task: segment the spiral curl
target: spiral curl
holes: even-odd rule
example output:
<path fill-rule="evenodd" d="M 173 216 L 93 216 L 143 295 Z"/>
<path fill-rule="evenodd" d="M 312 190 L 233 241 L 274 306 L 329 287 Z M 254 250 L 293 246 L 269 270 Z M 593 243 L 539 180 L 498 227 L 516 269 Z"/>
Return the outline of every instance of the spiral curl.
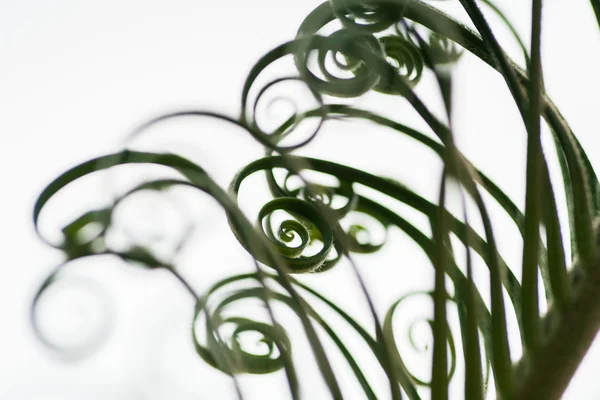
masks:
<path fill-rule="evenodd" d="M 302 109 L 294 98 L 290 96 L 279 96 L 271 99 L 267 105 L 266 110 L 267 116 L 277 102 L 284 102 L 291 106 L 291 114 L 274 129 L 268 131 L 262 127 L 260 122 L 259 107 L 262 101 L 271 90 L 276 86 L 291 82 L 298 82 L 307 87 L 313 99 L 317 105 L 323 107 L 323 100 L 320 94 L 298 77 L 286 77 L 274 79 L 263 86 L 256 95 L 253 103 L 249 106 L 250 98 L 250 93 L 255 81 L 262 72 L 269 64 L 262 65 L 260 63 L 253 69 L 253 73 L 247 78 L 242 98 L 242 108 L 241 121 L 245 125 L 253 132 L 267 138 L 271 143 L 266 147 L 271 150 L 276 150 L 280 152 L 286 152 L 294 150 L 304 146 L 311 142 L 322 127 L 325 118 L 323 114 L 316 125 L 308 135 L 297 143 L 293 144 L 282 145 L 281 142 L 290 136 L 294 131 L 298 130 L 303 121 L 298 117 L 302 114 Z M 284 51 L 283 54 L 277 54 L 272 61 L 287 55 Z"/>
<path fill-rule="evenodd" d="M 400 305 L 409 298 L 418 295 L 427 295 L 433 299 L 433 292 L 416 291 L 407 294 L 398 299 L 389 307 L 384 320 L 383 327 L 385 339 L 390 344 L 390 348 L 393 349 L 396 362 L 400 367 L 406 369 L 406 367 L 399 358 L 398 348 L 394 334 L 393 323 L 394 314 Z M 448 381 L 452 378 L 456 370 L 456 350 L 450 326 L 446 323 L 447 334 L 446 334 L 450 357 L 450 365 L 448 373 Z M 422 352 L 427 349 L 419 348 L 414 337 L 414 331 L 417 321 L 413 321 L 408 328 L 409 343 L 417 351 Z M 419 378 L 408 372 L 412 381 L 421 386 L 431 386 L 431 381 L 427 381 Z M 433 331 L 433 319 L 425 319 L 432 331 Z"/>
<path fill-rule="evenodd" d="M 293 368 L 291 361 L 291 343 L 283 327 L 260 322 L 244 317 L 226 317 L 222 315 L 229 306 L 242 301 L 254 298 L 265 300 L 266 296 L 264 288 L 252 288 L 232 292 L 222 299 L 213 311 L 208 311 L 208 298 L 220 287 L 232 281 L 229 279 L 217 284 L 202 298 L 198 300 L 195 311 L 192 328 L 192 336 L 196 352 L 208 364 L 228 374 L 248 373 L 253 374 L 265 374 L 274 372 L 283 368 Z M 262 337 L 259 342 L 265 344 L 267 352 L 260 354 L 254 354 L 245 350 L 239 340 L 240 335 L 249 332 L 259 333 Z M 202 345 L 198 339 L 197 327 L 199 316 L 205 313 L 205 323 L 206 345 Z M 225 343 L 218 331 L 225 324 L 234 324 L 235 328 L 231 336 L 229 343 Z M 275 348 L 279 354 L 275 355 Z"/>
<path fill-rule="evenodd" d="M 315 206 L 305 201 L 293 198 L 277 198 L 264 205 L 260 211 L 258 217 L 259 224 L 266 236 L 270 238 L 278 248 L 279 252 L 284 258 L 292 273 L 302 273 L 313 272 L 320 269 L 329 269 L 327 257 L 332 249 L 334 240 L 332 227 Z M 297 220 L 287 220 L 282 222 L 276 236 L 270 228 L 265 228 L 263 220 L 276 210 L 282 210 L 299 219 Z M 311 256 L 302 256 L 301 254 L 311 242 L 316 240 L 322 242 L 322 248 L 315 254 Z M 288 246 L 295 236 L 301 241 L 298 246 Z"/>
<path fill-rule="evenodd" d="M 355 209 L 358 200 L 358 196 L 353 187 L 351 182 L 342 180 L 338 186 L 328 186 L 306 181 L 301 178 L 303 185 L 296 188 L 290 188 L 290 182 L 292 178 L 299 176 L 288 170 L 281 186 L 276 180 L 272 170 L 267 170 L 267 180 L 271 194 L 275 197 L 297 197 L 319 206 L 327 208 L 328 212 L 338 220 L 344 218 L 347 214 Z M 334 201 L 339 198 L 343 200 L 343 204 L 338 207 L 334 207 Z"/>
<path fill-rule="evenodd" d="M 316 90 L 322 93 L 338 97 L 357 97 L 373 89 L 384 94 L 405 95 L 406 91 L 405 85 L 413 88 L 421 79 L 424 63 L 420 48 L 411 40 L 409 36 L 398 31 L 396 35 L 389 35 L 378 37 L 373 34 L 383 31 L 391 26 L 397 26 L 404 13 L 407 2 L 336 0 L 315 9 L 303 22 L 297 32 L 297 39 L 311 39 L 313 43 L 308 43 L 305 48 L 295 53 L 296 65 L 303 79 Z M 334 32 L 325 38 L 317 35 L 320 29 L 336 18 L 342 22 L 342 29 Z M 325 63 L 328 53 L 332 53 L 333 64 L 342 71 L 351 72 L 353 76 L 348 78 L 340 78 L 328 70 Z M 310 51 L 318 51 L 318 65 L 323 78 L 316 76 L 308 66 Z M 401 85 L 397 84 L 399 79 L 406 82 Z"/>
<path fill-rule="evenodd" d="M 426 50 L 431 61 L 435 65 L 441 66 L 455 63 L 459 60 L 463 53 L 464 52 L 457 48 L 456 44 L 446 37 L 433 32 L 429 36 L 428 45 Z"/>
<path fill-rule="evenodd" d="M 376 33 L 385 30 L 402 18 L 406 1 L 402 4 L 398 4 L 398 2 L 386 1 L 342 0 L 329 0 L 336 17 L 342 24 L 345 28 L 356 30 L 367 33 Z"/>
<path fill-rule="evenodd" d="M 80 359 L 90 354 L 102 346 L 108 337 L 113 320 L 114 306 L 110 297 L 99 283 L 92 279 L 83 277 L 71 278 L 62 271 L 74 260 L 68 260 L 58 266 L 49 274 L 35 294 L 33 298 L 30 310 L 30 320 L 34 335 L 48 348 L 52 350 L 54 354 L 66 359 Z M 66 287 L 57 287 L 57 284 L 67 285 L 66 289 L 73 288 L 85 288 L 87 294 L 93 294 L 96 301 L 102 301 L 102 310 L 84 310 L 74 319 L 96 318 L 102 318 L 84 337 L 85 341 L 78 343 L 63 343 L 46 330 L 40 322 L 40 310 L 46 303 L 46 297 L 52 288 L 61 289 L 60 293 L 64 293 Z M 81 301 L 75 302 L 71 298 L 70 305 L 81 306 Z"/>
<path fill-rule="evenodd" d="M 379 39 L 383 47 L 385 56 L 393 67 L 396 74 L 406 81 L 409 87 L 414 87 L 420 81 L 423 72 L 424 64 L 420 49 L 411 41 L 400 36 L 386 36 Z M 394 80 L 382 74 L 378 83 L 374 89 L 382 93 L 400 95 L 404 92 L 394 84 Z"/>
<path fill-rule="evenodd" d="M 386 219 L 374 210 L 370 201 L 358 195 L 353 188 L 353 181 L 341 177 L 339 186 L 328 186 L 308 182 L 301 178 L 304 186 L 289 188 L 291 178 L 304 168 L 313 169 L 307 165 L 302 169 L 301 164 L 286 166 L 276 162 L 285 160 L 274 157 L 267 157 L 249 165 L 238 174 L 230 184 L 230 192 L 237 198 L 241 185 L 247 177 L 260 170 L 266 170 L 270 190 L 275 199 L 264 205 L 258 215 L 259 225 L 264 233 L 277 247 L 289 266 L 292 273 L 315 272 L 325 272 L 337 264 L 345 252 L 364 253 L 372 253 L 381 249 L 386 241 L 386 237 L 379 243 L 359 240 L 357 235 L 368 233 L 368 229 L 363 226 L 351 225 L 345 231 L 341 225 L 342 220 L 352 214 L 364 214 L 372 218 L 382 226 L 386 235 L 389 224 Z M 271 227 L 270 213 L 277 210 L 283 210 L 301 220 L 286 220 L 276 230 Z M 302 256 L 302 252 L 306 249 L 311 240 L 318 240 L 323 246 L 318 253 L 310 256 Z M 293 168 L 298 172 L 288 170 L 281 184 L 275 179 L 273 170 L 277 167 Z M 337 196 L 343 199 L 343 205 L 333 208 L 333 199 Z M 270 261 L 258 254 L 252 255 L 268 266 Z M 240 235 L 236 235 L 241 244 L 248 249 L 248 245 Z M 290 243 L 297 238 L 300 244 L 294 246 Z M 263 218 L 268 222 L 263 224 Z"/>

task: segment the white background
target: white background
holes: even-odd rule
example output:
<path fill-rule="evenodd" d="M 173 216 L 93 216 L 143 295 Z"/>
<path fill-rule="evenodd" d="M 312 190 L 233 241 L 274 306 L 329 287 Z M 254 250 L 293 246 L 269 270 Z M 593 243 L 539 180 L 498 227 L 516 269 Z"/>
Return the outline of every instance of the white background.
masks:
<path fill-rule="evenodd" d="M 293 37 L 301 21 L 319 2 L 309 0 L 292 2 L 258 1 L 105 1 L 101 2 L 0 0 L 0 175 L 2 184 L 0 241 L 2 277 L 0 284 L 0 399 L 156 399 L 227 398 L 233 395 L 229 379 L 204 364 L 194 353 L 189 334 L 193 304 L 187 292 L 167 273 L 142 271 L 106 258 L 73 267 L 73 275 L 99 283 L 87 292 L 74 293 L 50 312 L 56 328 L 97 313 L 110 319 L 107 340 L 97 351 L 80 360 L 66 362 L 49 353 L 33 336 L 29 323 L 29 308 L 35 289 L 62 257 L 41 243 L 34 235 L 31 219 L 32 205 L 41 189 L 61 172 L 79 162 L 118 148 L 124 136 L 143 121 L 164 112 L 182 109 L 209 109 L 237 116 L 242 83 L 251 65 L 269 49 Z M 524 202 L 525 131 L 500 77 L 473 57 L 465 56 L 455 74 L 456 132 L 460 148 L 522 206 Z M 545 79 L 548 92 L 571 125 L 597 168 L 599 163 L 596 93 L 600 93 L 600 35 L 588 1 L 545 1 L 543 48 Z M 365 139 L 366 125 L 353 126 L 333 125 L 306 153 L 344 162 L 375 173 L 395 177 L 434 201 L 439 174 L 439 162 L 420 147 L 390 132 L 373 130 Z M 261 155 L 261 148 L 243 132 L 210 121 L 198 120 L 159 128 L 152 148 L 173 148 L 193 157 L 225 187 L 238 168 Z M 186 257 L 180 268 L 198 290 L 231 273 L 251 270 L 252 264 L 230 233 L 221 211 L 203 198 L 196 206 L 198 226 L 194 249 L 201 257 Z M 357 258 L 380 311 L 408 290 L 432 288 L 431 270 L 422 254 L 396 231 L 381 255 Z M 355 280 L 346 263 L 336 270 L 307 280 L 367 324 L 370 320 Z M 64 202 L 57 201 L 47 219 L 64 221 L 100 201 L 106 193 L 106 179 L 78 186 Z M 593 347 L 565 394 L 566 399 L 599 399 L 600 387 L 595 372 L 600 362 L 600 348 Z M 424 126 L 401 100 L 370 96 L 359 104 L 374 108 L 414 127 Z M 276 377 L 241 377 L 247 398 L 281 398 L 283 379 Z M 509 265 L 519 265 L 521 245 L 515 229 L 498 217 L 499 245 Z M 298 346 L 311 384 L 303 389 L 308 398 L 329 398 L 309 358 L 307 347 Z M 530 2 L 498 2 L 527 39 Z M 519 60 L 518 49 L 496 19 L 489 17 L 510 54 Z M 347 398 L 361 398 L 359 388 L 341 366 Z M 417 88 L 427 101 L 440 105 L 430 79 Z M 424 377 L 427 371 L 426 355 L 417 355 L 415 369 Z M 81 307 L 96 305 L 88 292 L 110 299 L 97 309 Z M 460 8 L 439 3 L 462 19 Z M 460 399 L 459 378 L 452 391 Z M 413 215 L 416 225 L 427 227 Z M 378 392 L 384 399 L 385 385 Z"/>

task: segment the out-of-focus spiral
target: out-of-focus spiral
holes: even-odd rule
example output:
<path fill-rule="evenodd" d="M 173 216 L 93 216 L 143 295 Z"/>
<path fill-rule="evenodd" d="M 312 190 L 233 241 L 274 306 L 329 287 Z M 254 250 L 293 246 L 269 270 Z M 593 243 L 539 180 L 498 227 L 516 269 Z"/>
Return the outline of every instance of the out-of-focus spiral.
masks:
<path fill-rule="evenodd" d="M 373 242 L 373 236 L 371 230 L 366 226 L 359 224 L 353 224 L 346 230 L 347 236 L 347 240 L 349 251 L 356 253 L 362 253 L 364 254 L 373 253 L 379 250 L 385 243 L 387 239 L 387 230 L 385 227 L 385 237 L 378 243 Z"/>
<path fill-rule="evenodd" d="M 337 19 L 347 28 L 372 33 L 383 31 L 401 19 L 407 2 L 390 1 L 376 0 L 378 1 L 352 0 L 330 0 L 330 3 Z"/>
<path fill-rule="evenodd" d="M 386 313 L 383 325 L 384 339 L 388 344 L 390 349 L 393 350 L 393 355 L 396 363 L 403 368 L 409 371 L 403 363 L 400 356 L 394 333 L 393 322 L 394 315 L 399 305 L 409 298 L 415 296 L 420 295 L 433 296 L 432 292 L 417 291 L 406 294 L 393 303 Z M 456 368 L 456 351 L 451 329 L 447 324 L 447 335 L 448 347 L 450 355 L 449 360 L 450 364 L 448 374 L 448 380 L 452 379 Z M 428 351 L 428 346 L 423 347 L 418 344 L 415 338 L 415 329 L 418 324 L 424 321 L 418 320 L 412 322 L 408 327 L 408 341 L 414 349 L 420 353 Z M 429 386 L 431 382 L 417 377 L 408 371 L 412 380 L 419 385 L 425 386 Z M 433 320 L 427 318 L 425 321 L 433 330 Z"/>
<path fill-rule="evenodd" d="M 434 32 L 430 32 L 427 48 L 427 52 L 431 62 L 435 65 L 443 65 L 452 64 L 458 61 L 464 52 L 459 50 L 456 44 L 448 38 L 440 35 Z"/>
<path fill-rule="evenodd" d="M 117 198 L 112 207 L 111 225 L 113 229 L 108 233 L 113 234 L 115 230 L 123 237 L 118 237 L 119 242 L 126 242 L 129 247 L 152 249 L 154 254 L 165 260 L 170 260 L 176 257 L 191 236 L 194 229 L 194 224 L 190 217 L 189 210 L 185 207 L 183 202 L 177 201 L 176 197 L 169 196 L 164 192 L 169 188 L 186 182 L 174 180 L 153 180 L 139 184 Z M 108 240 L 110 243 L 113 235 L 108 235 Z"/>
<path fill-rule="evenodd" d="M 347 237 L 346 241 L 349 251 L 356 253 L 367 254 L 373 253 L 380 250 L 384 246 L 387 241 L 388 229 L 391 223 L 380 211 L 385 208 L 376 202 L 360 195 L 357 200 L 356 207 L 353 212 L 349 217 L 357 216 L 367 220 L 368 224 L 359 221 L 353 223 L 346 229 Z M 373 233 L 374 225 L 379 227 L 376 229 L 383 232 L 381 239 L 375 241 L 375 235 Z"/>
<path fill-rule="evenodd" d="M 49 275 L 35 295 L 31 307 L 30 317 L 34 333 L 43 344 L 61 358 L 68 360 L 76 360 L 84 357 L 96 350 L 105 342 L 113 325 L 114 313 L 114 305 L 112 299 L 99 282 L 88 277 L 68 275 L 62 271 L 69 263 L 59 266 Z"/>
<path fill-rule="evenodd" d="M 63 238 L 62 249 L 70 260 L 89 255 L 102 253 L 106 250 L 105 235 L 110 226 L 110 222 L 112 217 L 112 207 L 109 207 L 101 209 L 88 211 L 62 228 Z"/>
<path fill-rule="evenodd" d="M 393 71 L 399 76 L 404 79 L 409 87 L 413 87 L 420 81 L 424 66 L 424 62 L 419 48 L 411 41 L 401 36 L 385 36 L 379 39 L 388 63 L 393 67 Z M 388 94 L 394 94 L 401 95 L 402 93 L 394 83 L 395 78 L 388 75 L 382 74 L 375 88 L 377 91 Z"/>
<path fill-rule="evenodd" d="M 326 37 L 314 36 L 308 40 L 305 52 L 296 51 L 296 64 L 301 76 L 311 86 L 321 93 L 338 97 L 357 97 L 371 90 L 378 82 L 382 74 L 386 74 L 389 69 L 384 61 L 384 54 L 381 45 L 375 36 L 370 34 L 348 29 L 341 29 Z M 316 52 L 318 69 L 322 77 L 313 72 L 310 62 L 312 52 Z M 330 64 L 326 63 L 329 56 L 334 61 Z M 336 67 L 338 71 L 330 69 Z"/>

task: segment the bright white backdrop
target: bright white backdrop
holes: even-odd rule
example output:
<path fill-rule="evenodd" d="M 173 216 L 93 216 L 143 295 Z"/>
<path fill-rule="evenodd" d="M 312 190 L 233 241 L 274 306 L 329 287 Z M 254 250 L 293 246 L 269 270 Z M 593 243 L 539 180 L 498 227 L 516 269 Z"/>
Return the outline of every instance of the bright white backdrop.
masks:
<path fill-rule="evenodd" d="M 80 361 L 63 362 L 49 354 L 32 336 L 28 318 L 30 300 L 44 276 L 60 261 L 60 255 L 41 244 L 34 235 L 31 220 L 32 205 L 39 191 L 63 170 L 90 157 L 114 150 L 130 130 L 153 116 L 178 109 L 207 108 L 236 116 L 242 84 L 250 65 L 272 47 L 292 38 L 304 15 L 318 5 L 319 1 L 277 2 L 269 0 L 208 2 L 194 1 L 119 1 L 89 2 L 58 0 L 53 2 L 5 0 L 0 1 L 0 175 L 3 186 L 0 211 L 0 246 L 2 253 L 0 291 L 0 399 L 161 399 L 222 398 L 234 395 L 228 379 L 199 361 L 189 341 L 189 327 L 193 305 L 187 293 L 168 274 L 143 272 L 106 259 L 92 262 L 74 272 L 76 276 L 92 278 L 108 301 L 97 310 L 110 319 L 111 330 L 102 348 Z M 545 1 L 544 66 L 547 89 L 587 150 L 595 167 L 599 167 L 596 93 L 600 93 L 600 36 L 588 1 L 569 2 Z M 522 206 L 524 179 L 524 130 L 500 78 L 472 57 L 465 57 L 456 73 L 456 127 L 460 148 Z M 409 142 L 375 131 L 370 143 L 387 143 L 377 149 L 367 143 L 360 128 L 345 128 L 333 134 L 323 133 L 309 154 L 348 162 L 370 171 L 395 177 L 434 200 L 439 170 L 434 160 Z M 211 122 L 195 121 L 159 128 L 154 146 L 169 145 L 193 136 L 192 145 L 176 148 L 191 154 L 225 186 L 237 169 L 261 154 L 261 149 L 245 134 Z M 200 290 L 232 271 L 248 271 L 249 259 L 233 239 L 219 210 L 208 202 L 196 216 L 200 224 L 195 239 L 203 257 L 182 262 L 182 272 Z M 413 288 L 430 288 L 432 276 L 423 256 L 398 233 L 392 233 L 388 247 L 369 264 L 370 258 L 358 258 L 359 266 L 368 264 L 367 280 L 382 311 L 397 296 Z M 347 266 L 320 279 L 308 280 L 367 322 L 365 306 Z M 595 373 L 600 364 L 600 346 L 593 347 L 565 395 L 565 399 L 595 399 L 600 397 L 600 386 Z M 106 181 L 93 181 L 62 203 L 57 202 L 56 215 L 74 215 L 105 195 Z M 79 291 L 77 304 L 63 299 L 63 309 L 51 310 L 56 327 L 68 324 L 91 313 L 78 305 L 99 306 Z M 281 398 L 276 388 L 284 382 L 261 377 L 243 377 L 242 381 L 247 397 Z M 518 266 L 521 248 L 513 229 L 500 219 L 500 246 L 508 262 Z M 524 36 L 528 35 L 529 2 L 499 2 Z M 327 398 L 325 388 L 312 367 L 304 373 L 314 376 L 314 387 L 306 388 L 309 398 Z M 396 103 L 371 97 L 364 104 L 395 114 Z M 403 104 L 400 118 L 409 125 L 424 126 Z M 512 55 L 518 58 L 518 49 L 501 27 L 497 31 Z M 439 104 L 432 85 L 424 82 L 418 93 Z M 349 398 L 360 398 L 358 388 L 349 383 Z M 389 259 L 409 260 L 396 269 L 390 267 Z M 448 1 L 438 4 L 461 16 Z M 426 364 L 415 367 L 426 374 Z"/>

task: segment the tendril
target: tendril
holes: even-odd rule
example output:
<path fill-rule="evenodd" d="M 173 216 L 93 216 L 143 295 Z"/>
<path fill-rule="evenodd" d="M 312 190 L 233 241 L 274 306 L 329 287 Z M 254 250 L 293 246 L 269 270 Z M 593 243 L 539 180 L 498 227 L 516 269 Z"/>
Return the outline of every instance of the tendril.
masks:
<path fill-rule="evenodd" d="M 34 296 L 30 310 L 30 319 L 34 334 L 43 344 L 57 355 L 69 359 L 78 359 L 86 356 L 99 348 L 106 340 L 113 322 L 114 306 L 110 297 L 98 282 L 89 278 L 78 276 L 73 277 L 65 276 L 64 269 L 71 263 L 67 261 L 54 269 L 44 281 Z M 66 306 L 77 313 L 70 312 L 68 328 L 65 332 L 64 326 L 65 318 L 58 323 L 54 322 L 51 326 L 61 326 L 63 332 L 67 337 L 62 339 L 54 332 L 48 330 L 49 324 L 43 322 L 42 317 L 47 318 L 55 313 L 49 312 L 48 307 L 56 309 L 58 305 L 62 307 Z M 89 301 L 85 302 L 85 297 L 93 296 L 92 301 L 101 307 L 90 307 Z M 51 304 L 57 302 L 57 296 L 67 296 L 67 301 L 58 300 L 58 304 Z M 76 339 L 74 334 L 73 329 L 77 331 Z"/>
<path fill-rule="evenodd" d="M 211 313 L 207 308 L 207 295 L 198 301 L 194 315 L 193 334 L 193 339 L 196 350 L 202 359 L 210 365 L 228 374 L 248 373 L 255 374 L 264 374 L 274 372 L 282 368 L 293 368 L 291 361 L 291 343 L 284 329 L 278 325 L 274 326 L 243 317 L 228 317 L 222 316 L 227 307 L 237 302 L 254 298 L 265 300 L 265 292 L 261 287 L 236 291 L 226 296 Z M 245 350 L 240 340 L 241 335 L 250 332 L 258 333 L 263 337 L 258 341 L 266 346 L 266 352 L 258 355 Z M 206 345 L 199 344 L 197 332 L 197 320 L 203 312 L 206 317 L 205 325 Z M 220 335 L 215 334 L 221 327 L 230 324 L 235 326 L 229 343 L 224 343 Z M 208 295 L 213 294 L 213 289 Z M 279 354 L 275 354 L 276 348 Z"/>
<path fill-rule="evenodd" d="M 394 334 L 393 325 L 393 319 L 396 309 L 405 301 L 409 298 L 416 295 L 427 295 L 433 298 L 433 293 L 418 291 L 406 294 L 393 303 L 387 312 L 384 320 L 383 327 L 385 338 L 390 345 L 390 348 L 395 350 L 394 356 L 399 367 L 406 369 L 405 365 L 398 359 L 399 355 L 398 348 Z M 448 373 L 448 380 L 452 379 L 456 369 L 456 351 L 451 329 L 447 323 L 447 337 L 450 354 L 450 365 Z M 428 348 L 420 348 L 417 344 L 414 337 L 415 321 L 409 325 L 408 329 L 409 341 L 412 347 L 421 353 Z M 419 385 L 426 386 L 430 386 L 431 382 L 420 379 L 409 372 L 411 379 Z M 427 318 L 426 322 L 433 331 L 433 320 Z"/>
<path fill-rule="evenodd" d="M 269 169 L 268 182 L 271 193 L 274 197 L 296 197 L 301 198 L 309 202 L 321 205 L 326 207 L 330 210 L 332 215 L 338 220 L 343 218 L 356 207 L 358 196 L 354 190 L 351 182 L 342 180 L 338 186 L 332 187 L 309 182 L 303 186 L 293 189 L 289 187 L 289 183 L 292 177 L 297 176 L 290 171 L 288 171 L 281 187 L 275 179 L 272 170 Z M 343 205 L 334 208 L 334 201 L 337 199 L 343 199 Z"/>
<path fill-rule="evenodd" d="M 440 65 L 453 64 L 459 60 L 463 53 L 462 51 L 458 49 L 455 43 L 446 37 L 433 32 L 429 36 L 428 47 L 428 55 L 434 65 Z"/>
<path fill-rule="evenodd" d="M 379 39 L 384 51 L 385 56 L 391 66 L 397 75 L 404 79 L 410 87 L 414 87 L 420 80 L 422 75 L 424 64 L 420 49 L 411 41 L 400 36 L 386 36 Z M 402 94 L 393 83 L 395 81 L 382 74 L 375 90 L 383 93 L 400 95 Z"/>
<path fill-rule="evenodd" d="M 327 258 L 333 247 L 333 230 L 328 222 L 314 206 L 303 200 L 292 198 L 279 198 L 270 201 L 261 208 L 258 217 L 259 225 L 263 231 L 274 243 L 290 268 L 290 272 L 297 273 L 313 272 L 320 269 L 329 267 Z M 264 228 L 263 220 L 277 210 L 282 210 L 299 219 L 297 220 L 286 220 L 281 223 L 277 236 L 273 234 L 272 230 Z M 322 242 L 322 247 L 316 254 L 309 256 L 302 256 L 301 253 L 314 241 Z M 298 238 L 301 243 L 296 246 L 289 246 L 294 238 Z"/>
<path fill-rule="evenodd" d="M 234 275 L 215 283 L 197 303 L 192 328 L 192 337 L 198 354 L 209 364 L 220 370 L 225 357 L 235 363 L 235 372 L 244 373 L 262 374 L 285 368 L 287 374 L 295 374 L 288 358 L 292 352 L 290 340 L 284 328 L 280 326 L 275 327 L 243 317 L 221 317 L 227 307 L 237 302 L 254 298 L 259 299 L 265 295 L 264 287 L 244 288 L 232 291 L 223 297 L 214 308 L 214 312 L 209 310 L 210 299 L 230 285 L 243 282 L 259 283 L 257 274 Z M 292 278 L 293 285 L 312 296 L 336 314 L 353 330 L 361 337 L 383 368 L 383 347 L 363 327 L 334 303 L 315 290 Z M 368 399 L 376 399 L 377 397 L 351 352 L 328 322 L 307 303 L 305 304 L 308 314 L 315 322 L 321 326 L 349 364 L 361 387 Z M 259 354 L 253 354 L 240 350 L 234 335 L 253 330 L 261 335 L 260 342 L 266 346 L 266 352 Z M 398 371 L 399 382 L 412 399 L 419 399 L 414 381 L 403 369 Z M 300 308 L 291 298 L 275 289 L 271 289 L 272 299 L 284 305 L 297 315 Z M 237 324 L 228 345 L 212 335 L 227 323 Z M 198 338 L 199 319 L 201 315 L 205 316 L 206 345 L 201 344 Z M 271 274 L 266 274 L 265 278 L 281 285 L 281 278 Z M 395 357 L 395 361 L 404 365 L 399 352 Z M 277 347 L 279 356 L 274 353 Z"/>
<path fill-rule="evenodd" d="M 372 62 L 377 59 L 383 60 L 383 51 L 380 43 L 374 36 L 347 29 L 342 29 L 325 38 L 316 36 L 309 38 L 308 46 L 303 52 L 296 52 L 296 65 L 302 78 L 312 87 L 321 93 L 339 97 L 357 97 L 372 89 L 387 71 L 378 69 L 378 64 Z M 339 60 L 334 64 L 341 65 L 343 70 L 351 73 L 351 77 L 340 77 L 329 70 L 326 64 L 327 55 L 330 51 L 334 60 Z M 309 58 L 310 51 L 318 51 L 318 67 L 324 78 L 319 77 L 310 69 Z M 343 58 L 345 64 L 340 63 Z"/>
<path fill-rule="evenodd" d="M 277 85 L 294 82 L 306 86 L 305 82 L 297 77 L 285 77 L 272 80 L 259 90 L 251 108 L 248 107 L 244 104 L 242 112 L 242 121 L 249 126 L 251 130 L 270 138 L 277 147 L 269 146 L 268 149 L 276 149 L 281 152 L 297 149 L 306 145 L 315 137 L 321 128 L 324 120 L 324 115 L 320 118 L 311 132 L 298 143 L 291 145 L 282 146 L 280 143 L 295 131 L 299 130 L 300 126 L 304 120 L 298 118 L 302 111 L 300 104 L 293 98 L 287 95 L 280 95 L 270 99 L 266 108 L 266 114 L 272 113 L 275 105 L 280 104 L 287 104 L 291 111 L 287 117 L 274 128 L 268 130 L 261 126 L 259 112 L 259 106 L 268 93 Z M 315 103 L 322 106 L 323 102 L 321 95 L 308 86 L 309 92 Z M 253 83 L 253 79 L 246 82 L 247 90 L 242 98 L 247 99 Z M 289 91 L 297 94 L 299 90 Z M 252 110 L 251 115 L 245 110 Z M 309 105 L 302 108 L 311 108 Z M 263 71 L 257 71 L 258 74 Z"/>

